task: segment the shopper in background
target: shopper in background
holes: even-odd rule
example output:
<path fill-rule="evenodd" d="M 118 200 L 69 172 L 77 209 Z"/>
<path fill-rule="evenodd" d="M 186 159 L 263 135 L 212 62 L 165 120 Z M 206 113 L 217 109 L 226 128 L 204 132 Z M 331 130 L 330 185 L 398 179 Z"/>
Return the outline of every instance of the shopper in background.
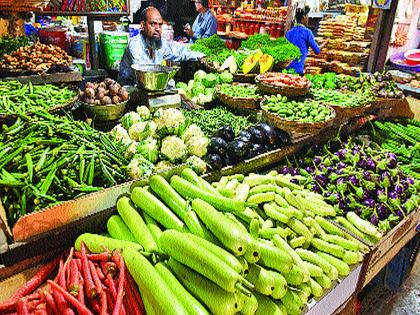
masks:
<path fill-rule="evenodd" d="M 162 38 L 162 30 L 163 20 L 161 15 L 157 9 L 153 7 L 148 7 L 142 11 L 140 24 L 141 28 L 141 33 L 131 39 L 124 53 L 122 60 L 120 64 L 118 80 L 123 85 L 135 85 L 135 74 L 131 67 L 134 64 L 162 64 L 163 61 L 170 61 L 177 62 L 189 60 L 196 60 L 204 56 L 203 54 L 189 50 L 187 46 L 177 42 L 169 42 Z"/>
<path fill-rule="evenodd" d="M 34 15 L 32 12 L 27 12 L 25 15 L 24 21 L 25 35 L 30 38 L 30 40 L 34 41 L 38 36 L 38 32 L 37 28 L 34 27 L 32 19 L 33 19 Z"/>
<path fill-rule="evenodd" d="M 217 33 L 217 22 L 216 18 L 210 10 L 208 4 L 208 0 L 195 0 L 195 7 L 197 12 L 199 13 L 192 27 L 192 28 L 188 25 L 184 28 L 185 34 L 189 37 L 191 42 L 195 42 L 197 39 L 209 37 Z"/>
<path fill-rule="evenodd" d="M 290 65 L 287 69 L 294 69 L 296 73 L 303 75 L 304 71 L 305 61 L 309 51 L 309 47 L 316 53 L 314 54 L 319 54 L 322 48 L 326 45 L 328 41 L 325 41 L 320 47 L 316 42 L 312 31 L 305 26 L 308 22 L 308 14 L 310 10 L 308 6 L 303 7 L 305 8 L 299 8 L 296 10 L 294 27 L 287 32 L 285 37 L 293 44 L 299 48 L 301 52 L 301 56 L 299 59 L 295 59 Z"/>

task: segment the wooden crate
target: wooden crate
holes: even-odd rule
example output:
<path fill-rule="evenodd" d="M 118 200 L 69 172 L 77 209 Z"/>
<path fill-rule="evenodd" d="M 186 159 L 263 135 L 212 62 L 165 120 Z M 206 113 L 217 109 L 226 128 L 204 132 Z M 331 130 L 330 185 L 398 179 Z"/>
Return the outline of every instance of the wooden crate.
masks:
<path fill-rule="evenodd" d="M 371 248 L 371 252 L 365 259 L 360 279 L 359 280 L 359 289 L 362 290 L 380 271 L 384 267 L 385 267 L 408 242 L 413 239 L 417 232 L 417 228 L 420 223 L 420 208 L 417 211 L 411 214 L 402 221 L 377 244 Z"/>

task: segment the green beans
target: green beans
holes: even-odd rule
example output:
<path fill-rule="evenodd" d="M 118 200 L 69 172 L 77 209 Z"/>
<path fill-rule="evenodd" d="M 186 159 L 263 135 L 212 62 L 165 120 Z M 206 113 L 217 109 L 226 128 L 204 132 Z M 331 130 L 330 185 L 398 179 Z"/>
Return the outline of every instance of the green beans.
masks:
<path fill-rule="evenodd" d="M 23 84 L 17 81 L 0 81 L 0 114 L 24 114 L 50 108 L 56 106 L 65 104 L 76 96 L 76 92 L 67 87 L 61 88 L 57 86 L 49 84 L 33 86 L 31 83 Z"/>
<path fill-rule="evenodd" d="M 257 89 L 256 85 L 250 85 L 230 84 L 222 84 L 220 87 L 220 93 L 232 97 L 241 98 L 245 98 L 258 99 L 260 96 L 257 91 Z"/>

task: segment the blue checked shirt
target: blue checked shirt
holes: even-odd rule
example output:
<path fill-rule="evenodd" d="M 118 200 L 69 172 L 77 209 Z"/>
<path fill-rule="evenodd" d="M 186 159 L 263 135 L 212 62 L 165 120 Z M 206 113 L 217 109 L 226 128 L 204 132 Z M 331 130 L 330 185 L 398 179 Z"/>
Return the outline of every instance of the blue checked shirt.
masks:
<path fill-rule="evenodd" d="M 204 16 L 200 13 L 197 17 L 192 27 L 192 30 L 194 34 L 191 39 L 194 43 L 197 39 L 203 38 L 207 38 L 217 33 L 217 22 L 216 18 L 210 10 L 208 9 L 204 15 Z"/>
<path fill-rule="evenodd" d="M 191 51 L 186 45 L 176 42 L 169 42 L 162 38 L 160 47 L 155 48 L 151 57 L 150 55 L 147 43 L 142 34 L 139 34 L 131 39 L 125 51 L 120 64 L 118 80 L 122 85 L 135 85 L 136 80 L 134 71 L 130 68 L 134 64 L 161 64 L 163 60 L 168 60 L 176 62 L 191 60 L 196 60 L 204 56 L 202 53 Z"/>

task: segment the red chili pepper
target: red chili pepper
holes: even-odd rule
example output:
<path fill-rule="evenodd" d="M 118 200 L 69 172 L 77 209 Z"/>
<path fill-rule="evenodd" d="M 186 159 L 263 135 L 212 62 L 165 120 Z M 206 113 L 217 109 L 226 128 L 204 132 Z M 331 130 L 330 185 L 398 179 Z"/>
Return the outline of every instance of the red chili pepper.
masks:
<path fill-rule="evenodd" d="M 70 278 L 68 282 L 68 287 L 67 287 L 70 293 L 75 296 L 78 296 L 80 284 L 79 286 L 79 271 L 77 267 L 77 264 L 75 259 L 71 259 L 69 268 L 70 274 Z"/>
<path fill-rule="evenodd" d="M 96 289 L 95 288 L 90 270 L 88 259 L 87 257 L 85 244 L 82 242 L 81 246 L 82 260 L 82 274 L 84 281 L 84 285 L 86 296 L 91 299 L 95 297 L 97 293 Z"/>
<path fill-rule="evenodd" d="M 64 289 L 49 279 L 48 282 L 53 288 L 61 293 L 68 302 L 76 308 L 79 314 L 80 315 L 93 315 L 91 311 L 84 305 L 82 304 L 73 296 Z"/>
<path fill-rule="evenodd" d="M 52 312 L 54 315 L 58 315 L 60 314 L 58 310 L 57 305 L 51 293 L 46 290 L 44 290 L 43 293 L 43 295 L 47 304 L 48 308 L 50 308 Z"/>
<path fill-rule="evenodd" d="M 123 305 L 124 287 L 125 281 L 125 265 L 122 257 L 119 252 L 115 252 L 113 256 L 113 261 L 117 264 L 119 271 L 118 287 L 117 296 L 113 313 L 113 315 L 119 315 L 121 311 L 121 309 Z"/>
<path fill-rule="evenodd" d="M 56 267 L 59 260 L 57 258 L 45 265 L 23 286 L 9 299 L 16 301 L 20 298 L 27 295 L 31 293 L 43 283 L 47 280 L 48 277 L 55 268 Z"/>
<path fill-rule="evenodd" d="M 18 300 L 16 310 L 17 308 L 17 314 L 22 315 L 29 315 L 29 306 L 28 301 L 27 299 L 23 297 Z"/>

